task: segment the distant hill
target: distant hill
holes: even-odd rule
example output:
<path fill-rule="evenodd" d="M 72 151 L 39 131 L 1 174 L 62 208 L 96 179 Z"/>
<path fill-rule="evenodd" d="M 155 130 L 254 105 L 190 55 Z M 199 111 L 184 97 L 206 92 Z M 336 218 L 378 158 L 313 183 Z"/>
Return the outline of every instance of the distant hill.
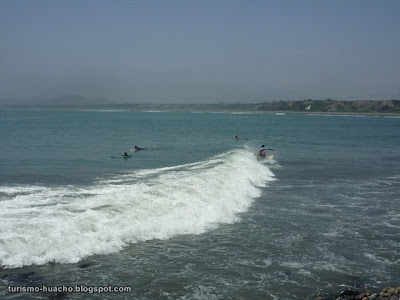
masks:
<path fill-rule="evenodd" d="M 321 112 L 346 112 L 369 113 L 400 113 L 400 100 L 383 100 L 369 101 L 365 100 L 353 101 L 338 101 L 329 99 L 327 100 L 311 100 L 289 101 L 278 101 L 266 102 L 257 106 L 256 110 L 263 111 L 298 111 Z"/>
<path fill-rule="evenodd" d="M 131 105 L 131 109 L 178 110 L 214 111 L 243 111 L 266 112 L 275 112 L 279 111 L 284 112 L 314 112 L 337 113 L 385 113 L 400 114 L 400 100 L 395 100 L 357 101 L 338 101 L 329 99 L 327 100 L 309 100 L 287 101 L 276 101 L 260 103 L 236 104 L 141 104 Z"/>
<path fill-rule="evenodd" d="M 296 101 L 276 101 L 260 103 L 249 103 L 245 104 L 241 103 L 233 104 L 226 103 L 212 104 L 116 104 L 111 106 L 115 108 L 138 110 L 166 110 L 189 111 L 234 111 L 239 112 L 243 111 L 264 112 L 314 112 L 337 113 L 383 113 L 400 114 L 400 100 L 394 100 L 362 101 L 346 101 L 324 100 L 300 100 Z"/>
<path fill-rule="evenodd" d="M 289 101 L 275 101 L 260 103 L 234 103 L 202 104 L 134 104 L 130 103 L 122 104 L 113 103 L 105 99 L 84 97 L 75 95 L 65 96 L 50 100 L 46 100 L 40 99 L 36 100 L 32 99 L 22 101 L 0 102 L 4 106 L 30 106 L 63 109 L 87 108 L 96 109 L 106 109 L 153 110 L 196 111 L 234 111 L 239 112 L 243 111 L 264 112 L 309 112 L 338 113 L 375 113 L 400 114 L 400 100 L 370 100 L 340 101 L 328 99 L 326 100 L 313 100 L 309 99 L 305 100 Z"/>

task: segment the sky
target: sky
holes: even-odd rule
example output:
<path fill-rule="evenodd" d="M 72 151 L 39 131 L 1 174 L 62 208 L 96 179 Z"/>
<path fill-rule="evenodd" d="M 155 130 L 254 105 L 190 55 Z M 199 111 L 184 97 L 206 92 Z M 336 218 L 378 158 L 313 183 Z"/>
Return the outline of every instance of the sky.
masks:
<path fill-rule="evenodd" d="M 138 103 L 242 103 L 278 100 L 325 99 L 348 100 L 381 100 L 400 99 L 400 0 L 394 0 L 207 0 L 35 0 L 0 0 L 0 99 L 38 98 L 45 99 L 71 95 L 108 99 L 115 102 Z"/>

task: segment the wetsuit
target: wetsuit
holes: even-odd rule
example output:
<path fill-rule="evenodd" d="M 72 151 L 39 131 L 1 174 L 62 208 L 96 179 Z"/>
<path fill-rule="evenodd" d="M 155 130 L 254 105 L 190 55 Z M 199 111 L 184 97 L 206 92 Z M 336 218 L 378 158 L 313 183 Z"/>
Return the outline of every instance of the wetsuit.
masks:
<path fill-rule="evenodd" d="M 266 147 L 262 146 L 259 151 L 259 156 L 261 157 L 265 157 L 266 153 L 265 155 L 265 148 Z"/>
<path fill-rule="evenodd" d="M 135 149 L 134 147 L 135 151 L 143 150 L 147 150 L 147 148 L 140 148 L 136 146 L 135 145 Z"/>

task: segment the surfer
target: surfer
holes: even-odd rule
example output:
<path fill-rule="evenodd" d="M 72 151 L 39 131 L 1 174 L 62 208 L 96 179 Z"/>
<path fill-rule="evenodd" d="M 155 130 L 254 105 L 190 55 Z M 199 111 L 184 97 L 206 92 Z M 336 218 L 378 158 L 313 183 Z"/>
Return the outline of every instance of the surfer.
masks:
<path fill-rule="evenodd" d="M 146 148 L 142 148 L 135 146 L 134 145 L 134 150 L 135 152 L 141 150 L 149 150 Z"/>
<path fill-rule="evenodd" d="M 118 156 L 111 156 L 111 158 L 120 158 L 127 159 L 132 155 L 128 155 L 128 153 L 127 152 L 123 152 L 125 153 Z"/>
<path fill-rule="evenodd" d="M 246 138 L 240 138 L 236 135 L 234 139 L 234 140 L 238 141 L 236 140 L 249 140 Z"/>
<path fill-rule="evenodd" d="M 262 145 L 259 151 L 259 155 L 258 153 L 259 156 L 264 158 L 266 156 L 265 152 L 266 148 L 265 150 L 265 145 Z"/>

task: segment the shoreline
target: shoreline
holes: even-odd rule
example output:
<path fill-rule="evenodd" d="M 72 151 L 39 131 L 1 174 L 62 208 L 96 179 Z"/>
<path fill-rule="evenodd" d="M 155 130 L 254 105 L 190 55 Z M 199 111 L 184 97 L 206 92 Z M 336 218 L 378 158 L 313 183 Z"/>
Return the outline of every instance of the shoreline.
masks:
<path fill-rule="evenodd" d="M 304 113 L 335 114 L 355 114 L 400 115 L 400 100 L 348 100 L 344 101 L 328 99 L 324 100 L 314 100 L 310 99 L 304 100 L 258 102 L 254 103 L 171 103 L 127 103 L 107 101 L 92 101 L 95 99 L 73 96 L 53 100 L 41 101 L 37 99 L 30 102 L 0 102 L 0 108 L 24 108 L 47 109 L 83 109 L 98 110 L 105 109 L 143 111 L 174 111 L 215 112 L 260 113 Z"/>
<path fill-rule="evenodd" d="M 291 114 L 337 116 L 369 116 L 384 117 L 389 116 L 400 117 L 400 113 L 392 112 L 370 112 L 348 111 L 337 111 L 333 112 L 321 111 L 308 111 L 286 110 L 240 110 L 218 109 L 198 109 L 194 108 L 182 109 L 170 107 L 171 108 L 139 108 L 127 107 L 131 105 L 120 104 L 122 105 L 64 105 L 57 105 L 52 106 L 48 105 L 0 105 L 0 110 L 51 110 L 92 111 L 114 111 L 150 112 L 163 112 L 176 112 L 199 113 L 215 113 L 238 114 L 265 114 L 278 115 Z"/>

